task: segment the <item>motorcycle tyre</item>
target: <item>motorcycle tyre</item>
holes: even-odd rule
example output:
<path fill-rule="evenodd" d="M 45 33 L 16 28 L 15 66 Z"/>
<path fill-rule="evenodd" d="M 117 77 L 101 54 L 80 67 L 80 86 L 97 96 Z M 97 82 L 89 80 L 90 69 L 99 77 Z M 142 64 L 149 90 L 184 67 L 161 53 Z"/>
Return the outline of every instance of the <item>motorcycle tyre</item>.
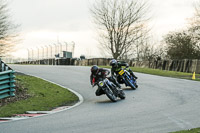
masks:
<path fill-rule="evenodd" d="M 128 79 L 127 81 L 132 89 L 135 90 L 136 90 L 136 88 Z"/>
<path fill-rule="evenodd" d="M 136 88 L 138 88 L 138 85 L 135 83 Z"/>
<path fill-rule="evenodd" d="M 118 96 L 119 96 L 120 99 L 125 99 L 126 98 L 125 94 L 123 90 L 121 90 Z"/>
<path fill-rule="evenodd" d="M 112 102 L 116 102 L 117 100 L 117 98 L 112 91 L 108 88 L 104 90 L 104 91 L 107 96 Z"/>

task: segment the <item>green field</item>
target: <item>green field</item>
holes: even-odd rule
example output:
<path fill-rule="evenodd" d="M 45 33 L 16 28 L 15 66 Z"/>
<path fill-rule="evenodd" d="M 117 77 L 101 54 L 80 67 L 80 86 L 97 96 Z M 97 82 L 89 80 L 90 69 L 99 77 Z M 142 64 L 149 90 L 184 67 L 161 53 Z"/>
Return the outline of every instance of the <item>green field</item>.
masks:
<path fill-rule="evenodd" d="M 34 77 L 21 74 L 16 74 L 16 79 L 18 88 L 16 88 L 18 92 L 22 91 L 27 94 L 26 95 L 28 98 L 10 103 L 0 107 L 0 117 L 5 117 L 10 116 L 14 114 L 24 113 L 27 111 L 47 111 L 51 110 L 56 107 L 66 105 L 71 105 L 77 102 L 78 101 L 78 97 L 77 96 L 66 89 L 54 84 L 48 82 L 44 80 Z"/>

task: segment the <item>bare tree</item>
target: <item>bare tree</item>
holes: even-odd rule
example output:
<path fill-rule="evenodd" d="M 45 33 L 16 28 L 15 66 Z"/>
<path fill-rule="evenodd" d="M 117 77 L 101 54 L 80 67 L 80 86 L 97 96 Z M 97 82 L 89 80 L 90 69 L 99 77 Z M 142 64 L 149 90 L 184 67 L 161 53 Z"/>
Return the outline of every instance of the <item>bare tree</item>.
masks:
<path fill-rule="evenodd" d="M 92 6 L 91 9 L 91 13 L 94 21 L 92 21 L 96 24 L 99 34 L 99 42 L 101 46 L 111 54 L 112 54 L 113 58 L 117 59 L 121 56 L 127 55 L 127 54 L 131 52 L 134 45 L 139 38 L 145 34 L 140 34 L 140 31 L 143 29 L 147 19 L 146 15 L 148 7 L 147 3 L 140 0 L 96 0 Z"/>
<path fill-rule="evenodd" d="M 13 46 L 14 46 L 13 40 L 17 37 L 17 33 L 16 30 L 18 26 L 18 25 L 13 24 L 10 18 L 9 11 L 9 9 L 7 7 L 7 2 L 4 0 L 0 0 L 0 57 L 5 55 L 7 52 L 11 51 Z"/>
<path fill-rule="evenodd" d="M 139 36 L 139 37 L 136 42 L 135 45 L 134 45 L 136 49 L 135 48 L 136 55 L 136 59 L 139 60 L 141 59 L 145 60 L 149 54 L 149 50 L 150 51 L 152 46 L 151 45 L 151 41 L 150 41 L 152 37 L 148 34 L 149 32 L 149 31 L 148 27 L 144 27 L 138 32 Z"/>

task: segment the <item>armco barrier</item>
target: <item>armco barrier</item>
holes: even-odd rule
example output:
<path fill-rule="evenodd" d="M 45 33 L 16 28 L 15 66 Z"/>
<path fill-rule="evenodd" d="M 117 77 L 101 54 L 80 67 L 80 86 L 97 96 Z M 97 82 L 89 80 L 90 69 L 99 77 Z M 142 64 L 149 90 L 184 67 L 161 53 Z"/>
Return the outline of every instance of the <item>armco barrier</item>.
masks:
<path fill-rule="evenodd" d="M 14 87 L 15 89 L 15 84 L 14 86 L 15 81 L 14 78 L 15 78 L 14 74 L 15 72 L 0 59 L 0 99 L 3 99 L 11 96 L 15 96 L 14 91 L 15 91 Z"/>
<path fill-rule="evenodd" d="M 10 66 L 9 68 L 5 63 L 3 63 L 0 58 L 0 72 L 1 72 L 5 71 L 10 70 Z"/>
<path fill-rule="evenodd" d="M 14 91 L 15 91 L 14 87 L 15 88 L 14 82 L 15 83 L 14 77 L 15 79 L 14 72 L 13 70 L 7 70 L 9 71 L 0 72 L 0 99 L 7 98 L 5 97 L 15 96 Z"/>

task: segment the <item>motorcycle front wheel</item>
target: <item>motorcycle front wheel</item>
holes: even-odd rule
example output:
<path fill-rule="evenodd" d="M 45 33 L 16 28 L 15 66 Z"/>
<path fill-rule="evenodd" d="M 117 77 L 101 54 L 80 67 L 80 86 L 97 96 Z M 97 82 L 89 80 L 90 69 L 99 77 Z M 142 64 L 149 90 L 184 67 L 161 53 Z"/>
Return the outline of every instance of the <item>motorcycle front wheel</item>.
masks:
<path fill-rule="evenodd" d="M 132 85 L 134 84 L 129 81 L 131 80 L 127 80 L 127 81 L 129 84 L 131 88 L 135 90 L 136 88 L 136 86 Z"/>
<path fill-rule="evenodd" d="M 104 91 L 107 96 L 112 102 L 116 102 L 117 100 L 117 98 L 112 91 L 113 90 L 111 90 L 108 88 L 107 87 Z"/>

